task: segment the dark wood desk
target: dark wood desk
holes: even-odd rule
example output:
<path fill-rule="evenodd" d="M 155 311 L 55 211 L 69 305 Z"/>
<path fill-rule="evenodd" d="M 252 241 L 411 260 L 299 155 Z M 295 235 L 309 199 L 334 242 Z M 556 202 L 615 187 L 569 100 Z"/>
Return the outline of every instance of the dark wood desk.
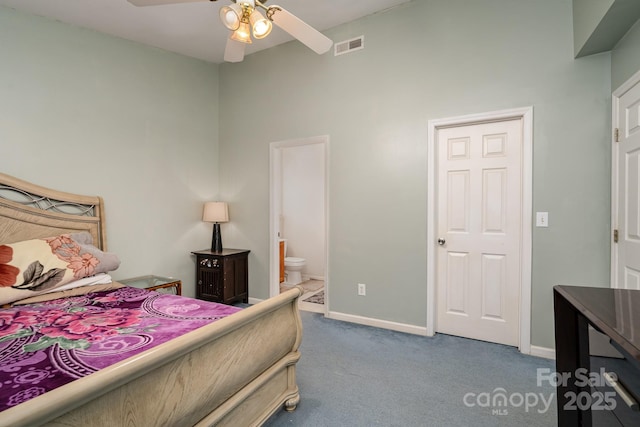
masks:
<path fill-rule="evenodd" d="M 560 381 L 557 386 L 558 426 L 587 426 L 598 425 L 615 426 L 640 425 L 640 412 L 635 408 L 631 409 L 629 402 L 622 399 L 625 390 L 633 399 L 638 400 L 640 395 L 640 291 L 618 289 L 569 286 L 554 286 L 555 337 L 556 347 L 556 367 L 557 373 L 566 377 L 566 382 Z M 623 389 L 613 389 L 607 385 L 602 388 L 594 388 L 575 373 L 580 372 L 594 373 L 597 381 L 602 365 L 600 357 L 594 358 L 590 356 L 589 343 L 589 324 L 609 338 L 613 346 L 624 358 L 610 360 L 609 366 L 615 366 L 615 373 L 618 378 L 618 384 Z M 595 393 L 604 389 L 611 396 L 615 396 L 615 410 L 602 410 L 602 404 L 597 412 L 593 404 L 596 400 Z M 576 405 L 575 396 L 581 396 L 582 400 Z"/>

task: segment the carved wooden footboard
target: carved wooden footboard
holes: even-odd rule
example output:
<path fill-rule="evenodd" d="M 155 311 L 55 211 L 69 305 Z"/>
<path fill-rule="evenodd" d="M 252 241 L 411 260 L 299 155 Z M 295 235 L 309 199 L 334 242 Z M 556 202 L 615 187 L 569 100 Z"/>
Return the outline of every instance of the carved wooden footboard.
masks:
<path fill-rule="evenodd" d="M 0 426 L 32 426 L 45 424 L 56 426 L 172 426 L 209 425 L 248 426 L 259 425 L 282 406 L 292 411 L 300 400 L 296 382 L 295 367 L 300 355 L 298 351 L 302 334 L 302 327 L 297 305 L 302 290 L 295 288 L 284 293 L 181 336 L 109 367 L 65 385 L 0 413 Z M 91 232 L 102 249 L 106 249 L 102 199 L 57 192 L 0 174 L 0 244 L 82 230 Z M 61 213 L 58 208 L 67 204 L 82 214 L 70 213 L 65 207 Z M 40 208 L 40 196 L 55 208 Z M 2 193 L 12 193 L 8 198 Z M 91 207 L 85 213 L 85 205 Z"/>
<path fill-rule="evenodd" d="M 293 410 L 300 399 L 295 376 L 295 365 L 300 356 L 298 350 L 302 330 L 297 304 L 301 291 L 295 288 L 274 298 L 262 302 L 141 354 L 28 401 L 18 406 L 0 413 L 0 426 L 31 426 L 44 424 L 56 426 L 106 426 L 127 425 L 140 426 L 161 425 L 202 426 L 217 425 L 244 426 L 259 425 L 283 405 Z"/>

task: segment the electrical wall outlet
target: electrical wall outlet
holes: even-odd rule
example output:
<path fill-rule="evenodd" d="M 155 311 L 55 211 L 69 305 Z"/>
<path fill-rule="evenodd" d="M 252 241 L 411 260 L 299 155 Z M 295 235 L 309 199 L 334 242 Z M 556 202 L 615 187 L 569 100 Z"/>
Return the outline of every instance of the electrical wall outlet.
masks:
<path fill-rule="evenodd" d="M 359 283 L 358 286 L 358 295 L 361 296 L 366 296 L 366 284 Z"/>

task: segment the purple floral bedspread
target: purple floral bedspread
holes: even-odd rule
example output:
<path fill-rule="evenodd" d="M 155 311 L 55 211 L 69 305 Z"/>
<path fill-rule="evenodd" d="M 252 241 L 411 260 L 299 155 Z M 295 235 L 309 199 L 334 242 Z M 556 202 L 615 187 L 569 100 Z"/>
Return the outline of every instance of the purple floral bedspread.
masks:
<path fill-rule="evenodd" d="M 127 287 L 113 291 L 94 292 L 90 294 L 0 310 L 0 411 L 16 405 L 65 384 L 144 351 L 185 333 L 237 312 L 241 308 Z"/>

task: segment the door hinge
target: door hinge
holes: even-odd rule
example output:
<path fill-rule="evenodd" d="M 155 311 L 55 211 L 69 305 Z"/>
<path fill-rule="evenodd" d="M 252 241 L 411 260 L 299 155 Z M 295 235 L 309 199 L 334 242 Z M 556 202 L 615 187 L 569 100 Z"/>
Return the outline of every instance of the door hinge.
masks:
<path fill-rule="evenodd" d="M 620 129 L 616 128 L 614 130 L 614 140 L 615 142 L 619 142 L 619 130 Z"/>
<path fill-rule="evenodd" d="M 618 243 L 619 238 L 619 234 L 617 229 L 614 229 L 613 232 L 613 239 L 614 243 Z"/>

